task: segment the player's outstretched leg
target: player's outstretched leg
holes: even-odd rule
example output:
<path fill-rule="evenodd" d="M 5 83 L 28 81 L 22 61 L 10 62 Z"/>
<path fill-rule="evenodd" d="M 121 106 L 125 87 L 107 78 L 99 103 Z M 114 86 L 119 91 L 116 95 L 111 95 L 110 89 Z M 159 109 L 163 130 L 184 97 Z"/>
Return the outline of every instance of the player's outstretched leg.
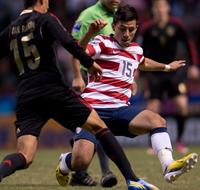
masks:
<path fill-rule="evenodd" d="M 178 177 L 192 169 L 197 162 L 198 160 L 198 155 L 196 153 L 192 153 L 186 156 L 181 159 L 173 161 L 166 169 L 166 171 L 164 173 L 164 177 L 166 181 L 171 182 L 175 181 Z"/>
<path fill-rule="evenodd" d="M 128 190 L 159 190 L 157 187 L 141 179 L 140 178 L 137 182 L 133 181 L 128 181 Z"/>

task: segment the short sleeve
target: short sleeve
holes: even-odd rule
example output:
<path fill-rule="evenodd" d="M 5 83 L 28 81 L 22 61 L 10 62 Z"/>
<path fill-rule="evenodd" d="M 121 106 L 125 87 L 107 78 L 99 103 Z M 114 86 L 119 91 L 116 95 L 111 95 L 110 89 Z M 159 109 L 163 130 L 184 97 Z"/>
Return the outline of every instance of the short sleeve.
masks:
<path fill-rule="evenodd" d="M 96 36 L 92 41 L 91 40 L 87 46 L 87 49 L 89 53 L 89 55 L 93 57 L 94 59 L 98 59 L 103 49 L 104 45 L 104 44 L 100 36 Z"/>

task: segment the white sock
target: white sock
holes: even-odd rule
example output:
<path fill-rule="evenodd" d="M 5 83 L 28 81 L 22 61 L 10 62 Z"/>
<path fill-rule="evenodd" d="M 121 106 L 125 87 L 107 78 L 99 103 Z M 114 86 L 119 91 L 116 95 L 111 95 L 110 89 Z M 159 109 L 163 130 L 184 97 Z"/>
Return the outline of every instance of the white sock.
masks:
<path fill-rule="evenodd" d="M 71 171 L 68 167 L 65 160 L 68 154 L 70 154 L 70 152 L 66 153 L 61 154 L 59 159 L 60 161 L 59 165 L 60 169 L 60 171 L 64 174 L 66 174 L 70 172 Z"/>
<path fill-rule="evenodd" d="M 169 165 L 170 164 L 174 161 L 173 159 L 171 150 L 167 149 L 163 149 L 159 151 L 157 155 L 160 161 L 162 168 L 163 173 L 164 173 L 166 169 Z"/>
<path fill-rule="evenodd" d="M 164 172 L 167 166 L 175 160 L 173 160 L 172 151 L 172 147 L 169 135 L 167 132 L 159 132 L 157 133 L 153 133 L 155 134 L 151 135 L 151 139 L 152 147 L 154 151 L 157 155 L 160 161 L 162 168 L 163 172 Z"/>

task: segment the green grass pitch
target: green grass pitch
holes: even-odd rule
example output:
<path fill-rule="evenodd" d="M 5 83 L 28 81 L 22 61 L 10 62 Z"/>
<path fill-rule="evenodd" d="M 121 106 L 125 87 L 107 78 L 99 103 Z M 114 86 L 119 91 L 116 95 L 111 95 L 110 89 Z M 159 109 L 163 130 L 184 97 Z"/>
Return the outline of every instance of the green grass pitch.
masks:
<path fill-rule="evenodd" d="M 103 190 L 99 184 L 97 187 L 69 187 L 60 187 L 57 182 L 55 176 L 55 170 L 60 153 L 65 150 L 59 149 L 53 149 L 51 150 L 39 150 L 36 155 L 35 160 L 31 167 L 27 170 L 19 171 L 13 175 L 3 180 L 0 184 L 0 190 L 65 190 L 63 189 L 72 190 L 83 190 L 92 189 Z M 150 156 L 146 154 L 146 148 L 137 148 L 134 147 L 130 148 L 125 148 L 126 153 L 136 173 L 141 177 L 158 186 L 162 190 L 200 190 L 200 167 L 198 162 L 195 168 L 189 172 L 180 177 L 175 183 L 171 184 L 166 183 L 162 177 L 161 168 L 159 162 L 156 156 Z M 99 163 L 96 155 L 89 169 L 89 173 L 99 182 L 101 176 L 100 172 Z M 110 162 L 112 170 L 118 177 L 118 185 L 111 190 L 126 190 L 127 188 L 122 176 L 114 164 Z M 190 152 L 200 152 L 200 147 L 190 147 Z M 12 151 L 0 151 L 0 159 L 2 159 L 4 155 Z M 179 158 L 182 156 L 174 152 L 175 158 Z"/>

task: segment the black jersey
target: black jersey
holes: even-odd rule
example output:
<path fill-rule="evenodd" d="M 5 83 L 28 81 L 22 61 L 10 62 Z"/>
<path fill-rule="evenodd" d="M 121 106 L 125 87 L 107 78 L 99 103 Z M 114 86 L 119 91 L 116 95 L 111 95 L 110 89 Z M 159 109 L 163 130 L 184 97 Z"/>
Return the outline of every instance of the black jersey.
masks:
<path fill-rule="evenodd" d="M 71 53 L 75 57 L 79 59 L 84 66 L 89 67 L 93 65 L 93 61 L 83 50 L 66 30 L 55 16 L 49 13 L 43 14 L 35 11 L 29 10 L 24 10 L 21 14 L 11 25 L 0 34 L 0 58 L 10 53 L 10 54 L 14 61 L 18 72 L 19 80 L 18 84 L 17 95 L 24 99 L 31 99 L 46 93 L 50 90 L 58 85 L 64 85 L 61 75 L 57 66 L 57 60 L 55 52 L 56 43 L 59 43 Z"/>
<path fill-rule="evenodd" d="M 187 49 L 188 55 L 192 64 L 197 64 L 197 55 L 192 43 L 190 39 L 189 41 L 188 35 L 186 31 L 184 26 L 181 21 L 175 18 L 171 18 L 168 22 L 164 27 L 160 27 L 152 21 L 145 23 L 141 30 L 142 38 L 143 38 L 143 42 L 142 46 L 144 51 L 145 56 L 153 59 L 157 61 L 162 62 L 167 64 L 175 59 L 176 59 L 178 42 L 180 42 L 184 44 Z"/>

